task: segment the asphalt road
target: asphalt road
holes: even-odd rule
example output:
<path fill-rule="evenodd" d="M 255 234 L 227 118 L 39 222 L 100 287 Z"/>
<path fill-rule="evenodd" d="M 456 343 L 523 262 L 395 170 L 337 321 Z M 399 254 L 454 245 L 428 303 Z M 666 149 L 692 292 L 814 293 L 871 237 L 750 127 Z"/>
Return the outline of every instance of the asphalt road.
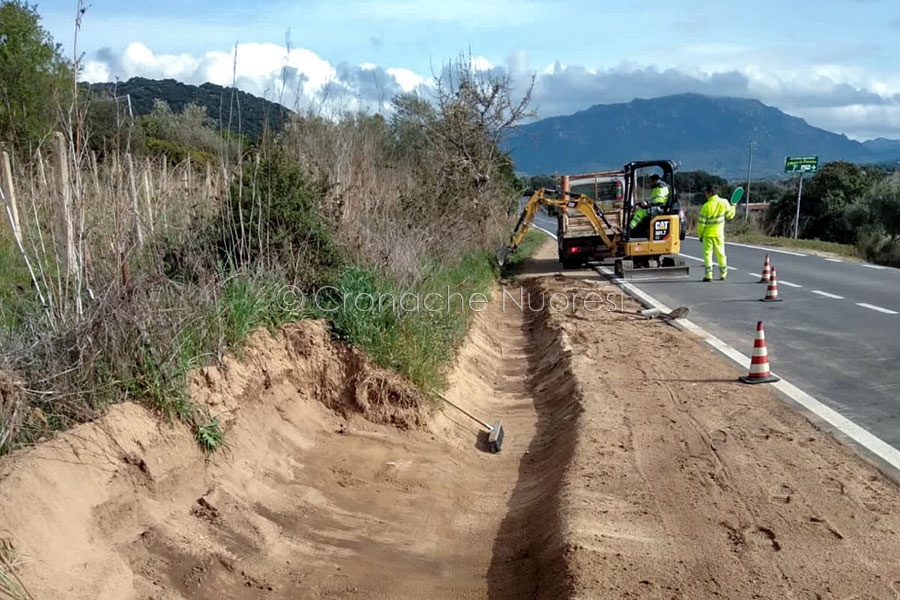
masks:
<path fill-rule="evenodd" d="M 772 370 L 896 448 L 900 449 L 900 270 L 857 262 L 825 258 L 799 251 L 726 244 L 730 278 L 726 281 L 703 282 L 702 246 L 698 240 L 689 238 L 682 243 L 682 254 L 691 265 L 691 280 L 671 281 L 637 281 L 638 287 L 670 306 L 690 306 L 692 320 L 747 355 L 751 353 L 756 322 L 764 321 Z M 780 302 L 759 302 L 765 295 L 766 285 L 757 283 L 767 251 L 777 270 Z"/>
<path fill-rule="evenodd" d="M 692 268 L 689 280 L 638 280 L 633 283 L 670 307 L 689 306 L 691 320 L 745 354 L 751 355 L 756 322 L 764 321 L 772 370 L 894 447 L 900 450 L 900 269 L 824 257 L 799 251 L 726 243 L 730 275 L 727 281 L 703 282 L 702 246 L 698 240 L 689 238 L 682 243 L 682 254 Z M 766 285 L 757 283 L 767 251 L 777 270 L 780 302 L 759 302 L 765 295 Z M 534 221 L 537 226 L 555 234 L 557 221 L 541 213 Z"/>

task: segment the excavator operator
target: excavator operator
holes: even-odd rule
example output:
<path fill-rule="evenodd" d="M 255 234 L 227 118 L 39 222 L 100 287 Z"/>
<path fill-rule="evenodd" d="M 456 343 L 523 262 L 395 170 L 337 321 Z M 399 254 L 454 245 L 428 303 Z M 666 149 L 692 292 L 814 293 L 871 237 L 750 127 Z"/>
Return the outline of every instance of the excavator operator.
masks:
<path fill-rule="evenodd" d="M 653 174 L 650 178 L 651 194 L 649 202 L 645 201 L 640 202 L 640 208 L 636 210 L 628 226 L 632 232 L 632 236 L 641 237 L 636 235 L 638 228 L 653 214 L 655 214 L 665 206 L 668 201 L 669 195 L 669 186 L 663 182 L 658 174 Z"/>

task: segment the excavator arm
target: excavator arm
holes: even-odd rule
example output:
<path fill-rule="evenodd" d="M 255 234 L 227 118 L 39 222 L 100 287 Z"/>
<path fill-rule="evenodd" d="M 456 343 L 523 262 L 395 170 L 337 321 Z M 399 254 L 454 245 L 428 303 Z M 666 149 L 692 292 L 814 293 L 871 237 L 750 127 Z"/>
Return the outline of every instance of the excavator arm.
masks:
<path fill-rule="evenodd" d="M 563 192 L 570 196 L 569 200 L 559 197 L 553 197 L 548 194 L 559 194 L 554 190 L 539 188 L 531 197 L 524 207 L 507 245 L 500 248 L 496 256 L 498 263 L 502 266 L 508 256 L 518 248 L 525 236 L 533 220 L 541 206 L 553 206 L 561 209 L 566 208 L 574 208 L 586 216 L 597 234 L 600 236 L 606 246 L 612 248 L 616 242 L 608 237 L 605 227 L 612 228 L 602 213 L 598 216 L 594 209 L 594 204 L 591 198 L 583 194 L 576 196 Z"/>

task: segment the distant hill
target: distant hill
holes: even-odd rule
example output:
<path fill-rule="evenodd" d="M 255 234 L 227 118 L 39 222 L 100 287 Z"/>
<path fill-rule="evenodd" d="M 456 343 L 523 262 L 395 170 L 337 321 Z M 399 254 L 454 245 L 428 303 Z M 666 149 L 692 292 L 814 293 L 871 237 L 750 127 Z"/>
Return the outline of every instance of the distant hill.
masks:
<path fill-rule="evenodd" d="M 245 92 L 208 83 L 198 86 L 186 84 L 171 79 L 157 80 L 135 77 L 125 82 L 113 83 L 97 83 L 89 85 L 93 90 L 120 96 L 130 95 L 133 113 L 137 116 L 147 114 L 151 111 L 155 99 L 165 100 L 174 112 L 181 112 L 185 105 L 193 103 L 207 108 L 207 114 L 222 128 L 228 128 L 254 141 L 260 140 L 267 119 L 271 130 L 281 131 L 293 112 L 281 105 Z"/>
<path fill-rule="evenodd" d="M 650 99 L 636 99 L 627 103 L 594 106 L 571 115 L 547 118 L 524 126 L 507 144 L 518 171 L 530 174 L 584 172 L 618 167 L 632 160 L 659 158 L 673 158 L 683 170 L 701 169 L 726 177 L 746 176 L 748 157 L 748 141 L 754 140 L 753 173 L 760 175 L 782 174 L 785 156 L 818 155 L 821 163 L 840 159 L 863 163 L 883 162 L 900 160 L 900 141 L 881 138 L 863 143 L 851 140 L 845 136 L 811 126 L 803 119 L 791 116 L 756 100 L 684 94 Z"/>

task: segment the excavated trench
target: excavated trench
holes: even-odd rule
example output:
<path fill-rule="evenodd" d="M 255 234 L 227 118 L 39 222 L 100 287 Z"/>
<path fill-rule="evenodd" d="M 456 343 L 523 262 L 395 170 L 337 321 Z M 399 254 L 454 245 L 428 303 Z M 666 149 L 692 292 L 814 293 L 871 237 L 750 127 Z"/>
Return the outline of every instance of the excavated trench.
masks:
<path fill-rule="evenodd" d="M 192 394 L 226 420 L 229 448 L 207 460 L 197 449 L 189 431 L 163 424 L 138 405 L 116 406 L 106 417 L 0 462 L 0 538 L 11 541 L 22 560 L 18 571 L 34 596 L 80 599 L 430 598 L 562 598 L 570 591 L 560 505 L 564 474 L 572 455 L 581 408 L 563 339 L 545 315 L 502 306 L 497 299 L 477 316 L 452 376 L 447 398 L 487 420 L 503 419 L 506 435 L 502 453 L 489 455 L 476 425 L 449 407 L 424 407 L 416 391 L 397 377 L 371 366 L 361 354 L 331 340 L 322 323 L 306 322 L 285 328 L 277 337 L 256 333 L 243 359 L 195 373 Z"/>
<path fill-rule="evenodd" d="M 900 598 L 900 489 L 875 469 L 763 387 L 739 384 L 737 369 L 676 328 L 630 314 L 577 307 L 565 312 L 523 313 L 497 296 L 476 318 L 453 373 L 447 398 L 489 422 L 502 416 L 506 437 L 501 454 L 487 454 L 479 427 L 450 407 L 425 407 L 414 389 L 396 376 L 371 366 L 361 354 L 332 340 L 322 324 L 309 321 L 288 327 L 275 337 L 259 332 L 240 360 L 195 373 L 191 393 L 225 421 L 230 447 L 207 460 L 188 430 L 163 423 L 138 405 L 121 404 L 100 420 L 0 460 L 0 549 L 36 598 L 127 600 L 354 598 L 678 598 L 799 598 L 803 599 Z M 616 293 L 616 288 L 583 271 L 525 281 L 526 292 L 537 294 Z M 557 268 L 549 246 L 529 266 L 539 276 Z"/>

